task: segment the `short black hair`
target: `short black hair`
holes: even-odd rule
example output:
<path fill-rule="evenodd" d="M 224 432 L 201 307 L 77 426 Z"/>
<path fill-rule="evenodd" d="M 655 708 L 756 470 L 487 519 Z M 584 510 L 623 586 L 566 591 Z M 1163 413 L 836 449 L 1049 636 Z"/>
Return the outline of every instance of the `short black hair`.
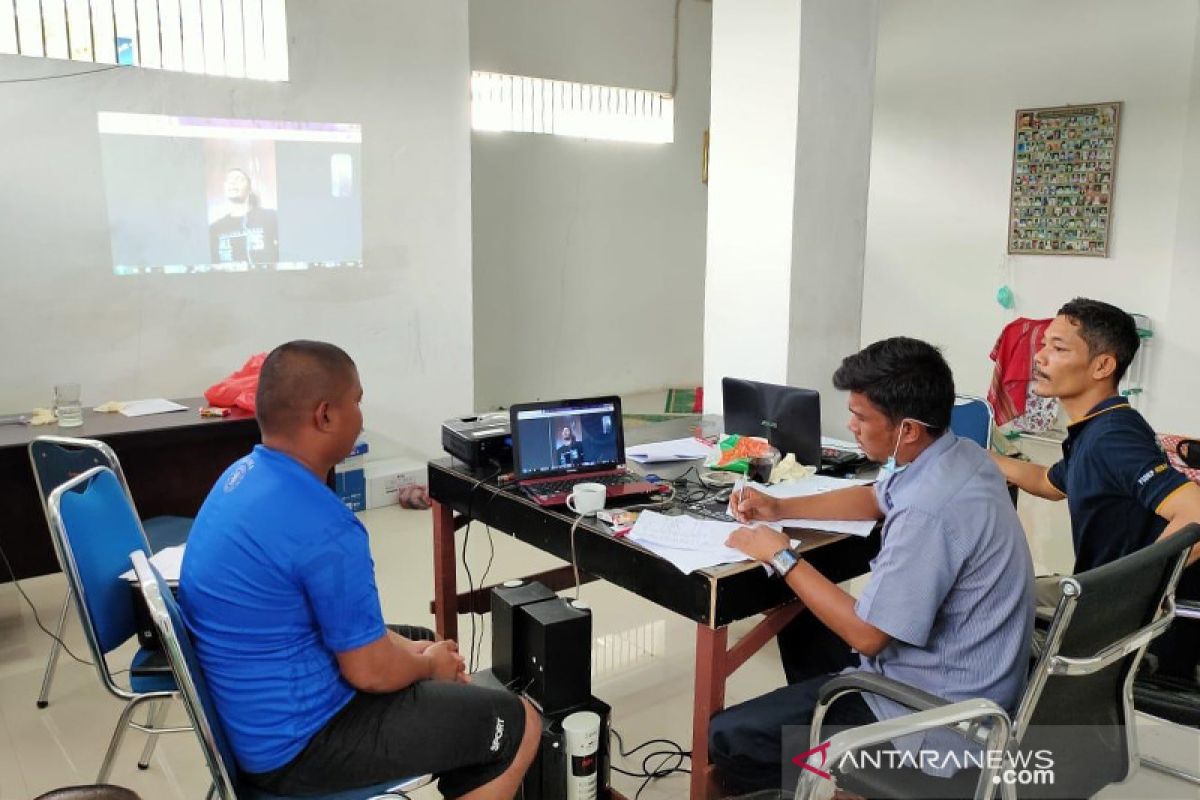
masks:
<path fill-rule="evenodd" d="M 1113 379 L 1114 386 L 1121 381 L 1141 344 L 1135 321 L 1132 316 L 1116 306 L 1101 301 L 1077 297 L 1061 307 L 1056 314 L 1066 317 L 1079 328 L 1079 334 L 1088 347 L 1089 359 L 1107 353 L 1113 355 L 1116 363 Z"/>
<path fill-rule="evenodd" d="M 256 396 L 256 413 L 262 433 L 284 433 L 297 424 L 321 402 L 335 400 L 353 379 L 357 366 L 346 352 L 334 345 L 320 341 L 295 340 L 276 347 L 267 357 L 262 365 Z"/>
<path fill-rule="evenodd" d="M 895 424 L 907 417 L 927 424 L 930 434 L 937 438 L 949 426 L 955 393 L 952 373 L 940 350 L 929 343 L 909 337 L 893 337 L 873 343 L 857 353 L 846 357 L 833 376 L 835 389 L 861 393 Z"/>

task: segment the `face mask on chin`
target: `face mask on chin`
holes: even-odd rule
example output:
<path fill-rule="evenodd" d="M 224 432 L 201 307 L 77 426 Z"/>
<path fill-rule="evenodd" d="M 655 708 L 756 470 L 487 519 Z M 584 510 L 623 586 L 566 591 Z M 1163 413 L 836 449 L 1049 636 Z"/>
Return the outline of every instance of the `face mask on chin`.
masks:
<path fill-rule="evenodd" d="M 923 426 L 928 429 L 933 428 L 930 424 L 914 418 L 905 418 L 901 420 L 895 446 L 892 453 L 884 464 L 880 468 L 880 472 L 886 477 L 891 477 L 904 471 L 909 466 L 909 462 L 902 465 L 897 465 L 896 461 L 901 439 L 903 435 L 905 423 L 910 422 Z"/>

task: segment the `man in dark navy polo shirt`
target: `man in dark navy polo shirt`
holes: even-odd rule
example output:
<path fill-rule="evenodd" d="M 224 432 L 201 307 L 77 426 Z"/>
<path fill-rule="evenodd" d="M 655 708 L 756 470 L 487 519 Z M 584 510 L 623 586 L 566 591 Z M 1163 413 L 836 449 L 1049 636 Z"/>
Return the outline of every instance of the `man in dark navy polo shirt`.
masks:
<path fill-rule="evenodd" d="M 1034 359 L 1035 392 L 1040 396 L 1058 398 L 1071 421 L 1061 460 L 1049 468 L 992 454 L 1008 480 L 1028 492 L 1048 500 L 1068 499 L 1077 573 L 1103 565 L 1148 545 L 1192 522 L 1200 522 L 1200 487 L 1170 467 L 1150 425 L 1118 392 L 1118 385 L 1140 344 L 1133 317 L 1113 305 L 1078 297 L 1062 307 L 1045 332 L 1043 345 Z M 1192 678 L 1200 648 L 1194 632 L 1171 630 L 1151 648 L 1162 656 L 1160 668 L 1170 670 L 1175 663 L 1186 678 Z M 1200 596 L 1200 566 L 1187 568 L 1177 590 L 1180 597 Z M 1038 597 L 1051 604 L 1057 596 L 1057 578 L 1040 583 Z M 1191 564 L 1200 556 L 1200 550 L 1193 550 Z"/>

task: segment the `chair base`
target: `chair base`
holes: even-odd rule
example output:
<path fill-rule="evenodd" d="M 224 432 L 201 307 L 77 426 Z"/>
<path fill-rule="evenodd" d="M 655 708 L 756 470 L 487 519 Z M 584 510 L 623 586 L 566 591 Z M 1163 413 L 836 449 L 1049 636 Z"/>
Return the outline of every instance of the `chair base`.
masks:
<path fill-rule="evenodd" d="M 1140 760 L 1141 765 L 1149 769 L 1167 774 L 1194 785 L 1200 786 L 1200 776 L 1162 762 L 1150 757 L 1142 756 Z"/>

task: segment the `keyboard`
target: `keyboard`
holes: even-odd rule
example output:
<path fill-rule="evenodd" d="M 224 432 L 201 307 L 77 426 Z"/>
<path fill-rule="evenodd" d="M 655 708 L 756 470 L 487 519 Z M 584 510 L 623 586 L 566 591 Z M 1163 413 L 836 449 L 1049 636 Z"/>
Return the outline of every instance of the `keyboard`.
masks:
<path fill-rule="evenodd" d="M 615 486 L 642 482 L 645 479 L 627 474 L 619 474 L 553 481 L 533 484 L 523 487 L 531 494 L 543 496 L 549 496 L 570 493 L 577 483 L 597 483 L 609 486 Z"/>
<path fill-rule="evenodd" d="M 862 455 L 856 452 L 826 447 L 821 448 L 821 458 L 822 466 L 831 466 L 838 467 L 852 465 L 860 463 L 865 463 L 867 459 Z"/>
<path fill-rule="evenodd" d="M 725 512 L 727 505 L 726 503 L 714 503 L 709 501 L 695 503 L 685 504 L 684 507 L 687 512 L 692 515 L 723 522 L 738 522 L 735 518 Z"/>

